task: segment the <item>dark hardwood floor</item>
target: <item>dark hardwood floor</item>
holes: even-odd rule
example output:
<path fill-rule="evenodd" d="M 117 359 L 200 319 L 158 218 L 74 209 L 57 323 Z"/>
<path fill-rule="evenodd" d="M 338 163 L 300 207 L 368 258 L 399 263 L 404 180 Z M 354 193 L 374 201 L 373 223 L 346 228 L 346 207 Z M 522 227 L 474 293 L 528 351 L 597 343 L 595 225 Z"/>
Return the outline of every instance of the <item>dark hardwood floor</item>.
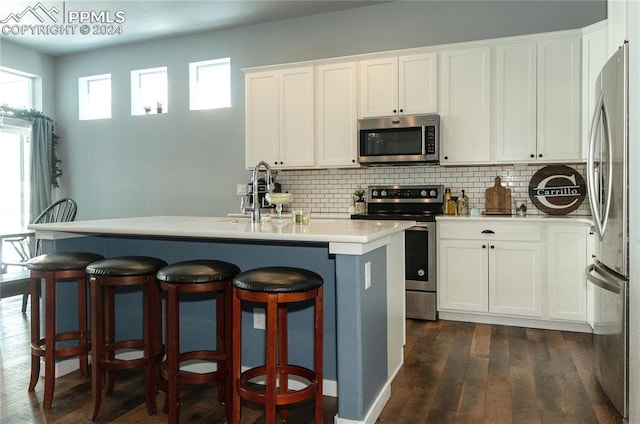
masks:
<path fill-rule="evenodd" d="M 392 385 L 391 398 L 378 420 L 378 424 L 441 423 L 577 423 L 622 423 L 621 419 L 600 389 L 591 364 L 593 354 L 591 336 L 586 334 L 445 321 L 429 322 L 409 320 L 404 365 Z M 27 393 L 29 374 L 29 318 L 20 312 L 21 300 L 19 296 L 0 301 L 0 423 L 5 424 L 41 423 L 54 424 L 87 423 L 90 397 L 90 383 L 76 371 L 57 380 L 52 410 L 44 410 L 40 407 L 42 383 L 38 384 L 35 393 Z M 144 405 L 141 373 L 137 371 L 118 373 L 114 394 L 103 401 L 99 423 L 166 423 L 166 414 L 148 416 Z M 211 387 L 183 387 L 181 422 L 186 423 L 225 423 L 224 411 Z M 308 402 L 293 409 L 289 422 L 293 424 L 312 422 L 312 404 Z M 263 423 L 262 408 L 247 403 L 242 410 L 242 424 Z M 325 397 L 325 424 L 332 423 L 337 410 L 336 398 Z M 163 403 L 164 393 L 158 395 L 159 406 Z"/>

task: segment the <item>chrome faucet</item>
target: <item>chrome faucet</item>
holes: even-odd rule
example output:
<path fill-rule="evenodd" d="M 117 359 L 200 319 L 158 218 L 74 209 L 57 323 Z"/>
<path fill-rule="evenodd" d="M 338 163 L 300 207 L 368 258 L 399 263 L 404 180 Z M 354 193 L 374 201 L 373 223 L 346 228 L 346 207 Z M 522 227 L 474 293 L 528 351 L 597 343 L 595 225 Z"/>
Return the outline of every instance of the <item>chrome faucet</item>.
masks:
<path fill-rule="evenodd" d="M 252 222 L 260 222 L 260 210 L 258 182 L 261 167 L 264 167 L 266 188 L 268 192 L 272 192 L 274 185 L 270 166 L 265 161 L 260 161 L 253 169 L 251 181 L 252 183 L 251 204 L 244 210 L 250 211 Z"/>

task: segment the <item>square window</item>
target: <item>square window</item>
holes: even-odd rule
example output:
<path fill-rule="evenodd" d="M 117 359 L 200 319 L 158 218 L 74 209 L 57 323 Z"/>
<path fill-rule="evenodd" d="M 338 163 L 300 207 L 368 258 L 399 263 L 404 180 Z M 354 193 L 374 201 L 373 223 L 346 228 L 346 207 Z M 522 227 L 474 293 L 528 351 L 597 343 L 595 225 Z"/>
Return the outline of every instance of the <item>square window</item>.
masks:
<path fill-rule="evenodd" d="M 167 67 L 152 68 L 131 71 L 131 115 L 159 114 L 168 112 L 168 96 Z"/>
<path fill-rule="evenodd" d="M 5 68 L 0 68 L 0 104 L 5 104 L 11 107 L 18 108 L 24 108 L 29 109 L 33 107 L 33 77 Z"/>
<path fill-rule="evenodd" d="M 224 108 L 231 107 L 230 78 L 230 58 L 219 59 L 190 63 L 189 68 L 190 110 L 198 110 Z"/>
<path fill-rule="evenodd" d="M 82 77 L 78 79 L 79 98 L 79 120 L 89 120 L 111 118 L 111 74 L 103 74 L 86 77 Z"/>

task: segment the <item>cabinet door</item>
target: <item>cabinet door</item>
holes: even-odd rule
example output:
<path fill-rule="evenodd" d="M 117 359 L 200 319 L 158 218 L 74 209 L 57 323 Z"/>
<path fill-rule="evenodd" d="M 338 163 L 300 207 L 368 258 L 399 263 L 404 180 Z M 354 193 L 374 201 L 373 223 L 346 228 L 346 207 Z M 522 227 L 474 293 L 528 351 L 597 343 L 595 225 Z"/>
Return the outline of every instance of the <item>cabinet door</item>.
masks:
<path fill-rule="evenodd" d="M 488 274 L 487 243 L 479 240 L 468 241 L 464 240 L 440 240 L 438 252 L 439 259 L 438 264 L 438 291 L 439 304 L 438 309 L 449 310 L 487 312 L 488 308 L 487 296 L 488 290 Z"/>
<path fill-rule="evenodd" d="M 279 154 L 280 150 L 279 143 L 279 76 L 277 72 L 259 72 L 245 75 L 246 92 L 245 143 L 246 152 L 245 156 L 246 160 L 245 166 L 251 170 L 261 159 L 272 165 L 280 159 Z"/>
<path fill-rule="evenodd" d="M 489 245 L 489 312 L 535 317 L 542 317 L 541 279 L 542 261 L 541 247 L 539 243 L 523 242 L 491 241 Z"/>
<path fill-rule="evenodd" d="M 357 66 L 355 62 L 341 64 L 329 65 L 316 67 L 316 144 L 317 148 L 316 163 L 320 166 L 358 166 L 357 160 Z"/>
<path fill-rule="evenodd" d="M 587 284 L 585 270 L 587 263 L 587 228 L 579 226 L 570 226 L 550 225 L 547 230 L 548 255 L 547 259 L 548 303 L 548 318 L 553 319 L 573 320 L 582 322 L 586 321 L 586 288 Z"/>
<path fill-rule="evenodd" d="M 536 130 L 536 100 L 537 48 L 535 42 L 514 44 L 496 46 L 496 96 L 495 103 L 496 123 L 495 128 L 496 162 L 515 162 L 535 160 L 537 139 Z"/>
<path fill-rule="evenodd" d="M 581 132 L 580 122 L 581 56 L 580 52 L 581 44 L 580 37 L 570 37 L 538 41 L 538 47 L 537 136 L 538 140 L 537 145 L 538 160 L 546 161 L 565 161 L 580 160 Z"/>
<path fill-rule="evenodd" d="M 442 139 L 441 160 L 441 165 L 484 163 L 489 163 L 491 158 L 491 51 L 488 47 L 449 51 L 441 54 L 441 85 L 438 91 L 441 95 L 440 111 L 442 119 L 441 124 Z"/>
<path fill-rule="evenodd" d="M 313 166 L 314 162 L 314 104 L 313 67 L 306 67 L 281 71 L 280 80 L 280 160 L 278 164 L 280 168 L 301 167 Z"/>
<path fill-rule="evenodd" d="M 434 53 L 408 56 L 401 56 L 398 58 L 399 92 L 398 96 L 399 106 L 398 112 L 401 114 L 412 114 L 433 113 L 437 113 L 437 55 Z"/>
<path fill-rule="evenodd" d="M 360 75 L 360 116 L 364 118 L 366 117 L 387 116 L 397 114 L 398 106 L 398 62 L 396 57 L 391 58 L 378 59 L 363 61 L 359 63 Z"/>

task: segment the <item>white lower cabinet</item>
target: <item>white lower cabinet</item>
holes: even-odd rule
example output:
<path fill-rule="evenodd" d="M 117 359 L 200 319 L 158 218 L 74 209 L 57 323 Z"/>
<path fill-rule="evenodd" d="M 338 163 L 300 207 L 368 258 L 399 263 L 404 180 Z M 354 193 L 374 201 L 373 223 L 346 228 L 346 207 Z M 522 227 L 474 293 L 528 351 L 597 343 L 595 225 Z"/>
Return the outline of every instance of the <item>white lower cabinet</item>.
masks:
<path fill-rule="evenodd" d="M 585 270 L 587 258 L 587 246 L 588 224 L 579 222 L 570 224 L 549 224 L 544 222 L 511 220 L 507 222 L 494 219 L 466 221 L 462 219 L 438 221 L 438 310 L 442 313 L 472 313 L 480 322 L 485 315 L 488 322 L 493 322 L 490 317 L 501 319 L 518 319 L 579 324 L 586 324 L 587 299 Z"/>
<path fill-rule="evenodd" d="M 547 230 L 547 250 L 548 318 L 553 319 L 587 321 L 587 285 L 585 269 L 587 264 L 587 238 L 588 228 L 582 226 L 548 225 Z"/>
<path fill-rule="evenodd" d="M 440 309 L 449 309 L 467 311 L 497 313 L 535 317 L 541 317 L 541 249 L 537 234 L 531 234 L 533 241 L 512 241 L 522 236 L 515 231 L 512 235 L 504 226 L 495 227 L 491 225 L 475 224 L 466 225 L 461 223 L 451 224 L 458 227 L 462 224 L 465 232 L 472 240 L 448 239 L 448 237 L 459 237 L 459 228 L 454 231 L 448 231 L 448 223 L 439 224 L 439 285 Z"/>

